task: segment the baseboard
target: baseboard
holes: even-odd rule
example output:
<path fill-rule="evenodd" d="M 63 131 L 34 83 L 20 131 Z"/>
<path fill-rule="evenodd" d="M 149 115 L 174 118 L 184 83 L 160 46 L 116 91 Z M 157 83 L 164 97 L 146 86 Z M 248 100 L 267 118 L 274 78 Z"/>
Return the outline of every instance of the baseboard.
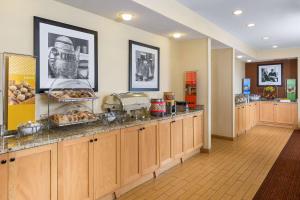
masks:
<path fill-rule="evenodd" d="M 210 153 L 211 151 L 211 149 L 206 148 L 202 147 L 200 150 L 201 153 Z"/>
<path fill-rule="evenodd" d="M 172 161 L 160 166 L 160 167 L 157 171 L 157 176 L 158 176 L 164 172 L 176 166 L 181 163 L 181 159 L 179 158 L 180 159 L 176 159 L 172 160 Z"/>
<path fill-rule="evenodd" d="M 256 125 L 265 126 L 277 127 L 284 128 L 290 128 L 297 129 L 297 125 L 285 124 L 276 123 L 266 122 L 258 122 L 258 124 Z"/>
<path fill-rule="evenodd" d="M 97 199 L 98 200 L 115 200 L 116 198 L 114 194 L 115 193 L 111 193 L 109 194 L 108 194 L 104 196 Z"/>
<path fill-rule="evenodd" d="M 224 136 L 212 134 L 212 137 L 215 138 L 227 140 L 232 141 L 233 141 L 237 138 L 235 138 Z"/>
<path fill-rule="evenodd" d="M 186 154 L 182 157 L 182 162 L 183 162 L 200 153 L 200 148 L 196 149 Z"/>
<path fill-rule="evenodd" d="M 154 173 L 150 173 L 150 174 L 143 176 L 136 181 L 133 182 L 124 186 L 123 186 L 115 192 L 115 195 L 117 198 L 121 196 L 121 195 L 126 193 L 138 186 L 154 178 Z"/>

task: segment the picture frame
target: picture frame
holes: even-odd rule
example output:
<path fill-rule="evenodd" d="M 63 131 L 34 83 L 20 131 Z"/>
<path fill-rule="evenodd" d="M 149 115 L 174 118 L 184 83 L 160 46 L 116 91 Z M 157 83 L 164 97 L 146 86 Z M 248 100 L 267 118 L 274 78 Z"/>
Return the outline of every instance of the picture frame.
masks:
<path fill-rule="evenodd" d="M 130 40 L 129 41 L 129 91 L 160 91 L 160 48 L 150 45 Z"/>
<path fill-rule="evenodd" d="M 262 87 L 265 86 L 282 86 L 283 76 L 283 67 L 282 63 L 278 63 L 274 64 L 266 64 L 258 65 L 257 70 L 257 77 L 258 77 L 257 81 L 257 85 Z"/>
<path fill-rule="evenodd" d="M 34 16 L 34 54 L 37 58 L 36 83 L 36 93 L 42 93 L 49 90 L 54 80 L 57 86 L 61 82 L 68 80 L 87 80 L 93 90 L 98 92 L 98 33 L 95 31 L 55 21 Z"/>

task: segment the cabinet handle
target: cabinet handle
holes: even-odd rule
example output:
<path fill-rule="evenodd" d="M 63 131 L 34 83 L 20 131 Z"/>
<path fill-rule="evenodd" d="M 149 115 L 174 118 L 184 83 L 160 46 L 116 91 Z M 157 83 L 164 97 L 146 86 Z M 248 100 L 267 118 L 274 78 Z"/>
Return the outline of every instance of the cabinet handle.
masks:
<path fill-rule="evenodd" d="M 196 118 L 198 116 L 193 116 L 193 118 Z"/>
<path fill-rule="evenodd" d="M 93 143 L 94 140 L 92 139 L 91 138 L 90 143 Z"/>
<path fill-rule="evenodd" d="M 97 142 L 98 141 L 97 137 L 95 140 L 94 138 L 94 142 Z"/>
<path fill-rule="evenodd" d="M 174 120 L 172 121 L 171 122 L 171 123 L 175 123 L 175 120 Z"/>
<path fill-rule="evenodd" d="M 7 161 L 6 160 L 2 160 L 1 163 L 2 165 L 3 163 L 3 165 L 7 163 Z"/>
<path fill-rule="evenodd" d="M 10 158 L 10 162 L 14 162 L 15 160 L 15 158 Z"/>
<path fill-rule="evenodd" d="M 145 130 L 147 128 L 143 127 L 142 130 Z"/>

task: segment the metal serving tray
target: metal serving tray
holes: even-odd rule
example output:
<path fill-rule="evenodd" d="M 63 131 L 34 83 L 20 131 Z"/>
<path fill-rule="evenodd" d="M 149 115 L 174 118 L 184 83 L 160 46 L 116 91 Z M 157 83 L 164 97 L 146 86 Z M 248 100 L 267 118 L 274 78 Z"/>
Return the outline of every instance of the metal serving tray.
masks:
<path fill-rule="evenodd" d="M 98 121 L 98 118 L 94 118 L 96 119 L 88 120 L 83 120 L 75 122 L 63 123 L 58 123 L 51 119 L 50 118 L 51 125 L 55 126 L 56 127 L 61 127 L 75 125 L 79 124 L 90 123 Z"/>

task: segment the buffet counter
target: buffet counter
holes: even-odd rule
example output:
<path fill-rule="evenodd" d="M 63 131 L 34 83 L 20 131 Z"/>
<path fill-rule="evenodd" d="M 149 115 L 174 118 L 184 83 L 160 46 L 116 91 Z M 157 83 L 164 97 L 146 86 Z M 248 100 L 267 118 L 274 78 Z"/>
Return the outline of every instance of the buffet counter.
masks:
<path fill-rule="evenodd" d="M 282 127 L 293 128 L 297 127 L 298 119 L 298 106 L 297 102 L 281 102 L 278 100 L 262 100 L 258 101 L 252 101 L 248 103 L 242 103 L 236 104 L 235 109 L 235 113 L 236 135 L 238 136 L 247 132 L 253 127 L 257 125 L 262 125 L 277 126 Z"/>
<path fill-rule="evenodd" d="M 167 120 L 179 117 L 182 117 L 198 113 L 203 111 L 203 109 L 199 109 L 197 110 L 191 110 L 187 112 L 178 112 L 173 116 L 167 115 L 163 117 L 152 117 L 148 119 L 142 120 L 136 120 L 128 122 L 122 123 L 112 123 L 108 125 L 105 125 L 99 121 L 93 123 L 69 126 L 40 131 L 39 133 L 34 136 L 26 136 L 18 138 L 14 137 L 8 138 L 2 138 L 0 141 L 0 155 L 5 153 L 17 151 L 49 144 L 57 143 L 61 141 L 70 140 L 102 133 L 102 134 L 109 133 L 112 131 L 120 129 L 125 128 L 142 125 L 148 123 L 156 122 L 164 120 Z"/>

